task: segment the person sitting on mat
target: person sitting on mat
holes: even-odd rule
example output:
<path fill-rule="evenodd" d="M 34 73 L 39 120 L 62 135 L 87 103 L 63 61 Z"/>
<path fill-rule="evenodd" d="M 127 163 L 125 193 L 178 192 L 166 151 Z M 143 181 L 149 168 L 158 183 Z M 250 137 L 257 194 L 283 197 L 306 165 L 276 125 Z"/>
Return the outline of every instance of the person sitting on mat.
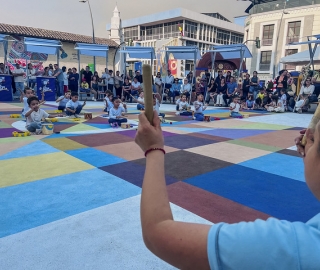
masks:
<path fill-rule="evenodd" d="M 104 98 L 104 103 L 105 107 L 103 111 L 109 113 L 111 109 L 112 107 L 113 109 L 113 105 L 112 101 L 113 97 L 113 93 L 109 90 L 107 90 L 106 93 L 105 100 Z"/>
<path fill-rule="evenodd" d="M 30 109 L 29 106 L 28 101 L 27 103 L 29 97 L 35 96 L 35 91 L 32 89 L 26 86 L 23 92 L 21 92 L 20 98 L 20 102 L 23 102 L 23 106 L 24 106 L 21 114 L 23 115 L 21 116 L 25 116 L 25 115 L 29 110 Z M 42 98 L 40 102 L 40 103 L 44 102 L 44 97 L 45 95 L 43 91 L 42 92 Z"/>
<path fill-rule="evenodd" d="M 34 96 L 30 96 L 27 101 L 29 106 L 29 111 L 25 113 L 26 121 L 26 129 L 33 134 L 38 135 L 42 133 L 42 127 L 41 123 L 42 119 L 49 118 L 53 118 L 59 116 L 64 116 L 59 114 L 57 115 L 50 115 L 46 112 L 44 110 L 40 109 L 40 102 L 38 98 Z"/>
<path fill-rule="evenodd" d="M 162 122 L 165 122 L 165 115 L 164 113 L 160 113 L 160 105 L 161 97 L 159 93 L 154 93 L 153 96 L 153 110 L 157 112 L 158 116 L 160 116 L 162 118 Z"/>
<path fill-rule="evenodd" d="M 233 98 L 233 102 L 230 105 L 229 110 L 231 111 L 230 116 L 236 118 L 243 117 L 243 115 L 239 113 L 241 105 L 240 107 L 240 98 L 238 96 L 234 96 Z"/>
<path fill-rule="evenodd" d="M 176 113 L 177 115 L 188 116 L 192 115 L 192 112 L 191 112 L 189 103 L 187 102 L 187 98 L 185 94 L 183 94 L 177 103 L 179 111 Z"/>
<path fill-rule="evenodd" d="M 127 107 L 125 103 L 121 106 L 120 107 L 121 101 L 118 97 L 114 97 L 112 100 L 113 104 L 113 108 L 110 109 L 109 114 L 109 123 L 111 124 L 116 123 L 117 125 L 121 125 L 121 123 L 125 123 L 127 122 L 127 118 L 124 117 L 127 112 Z"/>
<path fill-rule="evenodd" d="M 140 111 L 145 109 L 144 106 L 144 93 L 145 92 L 141 91 L 137 100 L 134 96 L 130 95 L 132 99 L 138 103 L 137 106 L 137 110 L 139 110 Z"/>
<path fill-rule="evenodd" d="M 206 110 L 207 106 L 204 106 L 203 99 L 204 101 L 204 96 L 200 93 L 199 95 L 198 93 L 197 100 L 193 103 L 195 110 L 194 117 L 193 119 L 197 121 L 204 121 L 204 116 L 203 111 Z"/>
<path fill-rule="evenodd" d="M 77 118 L 81 118 L 80 117 L 79 115 L 81 111 L 86 104 L 86 101 L 81 105 L 79 101 L 78 100 L 78 93 L 71 93 L 71 99 L 67 102 L 66 107 L 66 112 L 67 116 L 71 117 L 73 116 Z"/>
<path fill-rule="evenodd" d="M 59 103 L 58 108 L 58 110 L 64 111 L 66 107 L 66 105 L 70 99 L 71 95 L 71 91 L 69 90 L 67 91 L 66 91 L 64 95 L 60 97 L 56 100 L 56 103 Z"/>

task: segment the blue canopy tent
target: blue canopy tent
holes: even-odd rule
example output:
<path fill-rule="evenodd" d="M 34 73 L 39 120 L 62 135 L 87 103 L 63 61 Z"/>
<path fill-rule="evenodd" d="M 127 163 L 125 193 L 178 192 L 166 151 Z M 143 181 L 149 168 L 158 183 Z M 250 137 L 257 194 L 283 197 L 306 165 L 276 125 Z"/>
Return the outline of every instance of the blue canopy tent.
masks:
<path fill-rule="evenodd" d="M 7 54 L 8 46 L 8 42 L 7 37 L 9 37 L 9 36 L 4 34 L 0 34 L 0 43 L 3 44 L 4 52 L 4 62 L 6 65 L 7 59 Z"/>
<path fill-rule="evenodd" d="M 168 71 L 170 69 L 169 64 L 169 60 L 170 54 L 172 55 L 174 59 L 185 60 L 193 60 L 194 62 L 194 68 L 193 73 L 195 79 L 196 73 L 196 69 L 197 61 L 201 59 L 200 51 L 199 50 L 198 46 L 166 46 L 165 49 L 165 60 L 168 67 Z M 162 94 L 162 102 L 163 100 L 164 94 L 163 96 Z M 165 91 L 165 89 L 162 90 Z"/>
<path fill-rule="evenodd" d="M 131 46 L 125 46 L 127 47 L 123 47 L 119 52 L 124 54 L 124 62 L 125 64 L 127 60 L 127 56 L 131 57 L 129 58 L 140 59 L 150 59 L 151 66 L 152 66 L 153 60 L 156 59 L 155 51 L 153 47 L 149 47 Z M 126 74 L 126 70 L 124 70 L 124 74 Z M 124 65 L 125 67 L 127 66 L 125 65 Z"/>
<path fill-rule="evenodd" d="M 308 45 L 309 49 L 309 62 L 312 66 L 314 71 L 314 60 L 315 56 L 319 54 L 318 50 L 318 44 L 320 44 L 320 35 L 312 35 L 314 36 L 309 36 L 307 37 L 307 41 L 301 42 L 295 42 L 287 44 L 288 46 L 293 45 Z M 281 62 L 284 63 L 287 61 L 290 61 L 291 58 L 295 58 L 294 54 L 289 56 L 288 56 L 281 59 Z M 300 52 L 300 56 L 301 56 L 305 55 L 307 51 L 303 51 L 305 52 Z M 315 59 L 318 60 L 320 59 Z"/>
<path fill-rule="evenodd" d="M 56 55 L 57 57 L 57 64 L 59 64 L 59 52 L 62 46 L 62 45 L 61 41 L 57 40 L 53 40 L 41 39 L 25 37 L 24 39 L 25 51 L 36 53 L 41 53 L 45 54 Z M 26 70 L 27 74 L 28 82 L 29 84 L 28 67 Z M 26 61 L 27 63 L 27 58 Z"/>
<path fill-rule="evenodd" d="M 108 67 L 108 56 L 109 46 L 107 45 L 92 44 L 80 43 L 76 43 L 75 46 L 75 50 L 77 50 L 78 58 L 78 69 L 80 73 L 80 63 L 81 61 L 80 56 L 83 55 L 95 57 L 102 57 L 106 58 L 106 67 Z M 79 83 L 81 83 L 81 79 L 79 76 Z"/>
<path fill-rule="evenodd" d="M 223 60 L 236 59 L 240 59 L 239 74 L 241 74 L 242 70 L 243 62 L 245 58 L 252 58 L 252 54 L 251 53 L 245 44 L 233 44 L 231 45 L 213 45 L 211 50 L 209 51 L 211 54 L 212 63 L 212 67 L 214 67 L 214 63 L 216 58 L 216 54 L 219 53 L 221 56 Z M 212 69 L 214 73 L 214 68 L 212 68 Z"/>

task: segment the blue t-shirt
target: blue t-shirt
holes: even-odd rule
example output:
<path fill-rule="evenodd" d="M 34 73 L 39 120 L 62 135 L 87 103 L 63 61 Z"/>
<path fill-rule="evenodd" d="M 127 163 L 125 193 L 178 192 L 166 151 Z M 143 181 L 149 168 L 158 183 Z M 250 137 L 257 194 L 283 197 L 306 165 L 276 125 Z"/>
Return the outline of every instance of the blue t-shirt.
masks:
<path fill-rule="evenodd" d="M 248 100 L 247 99 L 246 104 L 248 108 L 252 108 L 254 105 L 254 101 L 252 100 Z"/>
<path fill-rule="evenodd" d="M 282 221 L 274 218 L 271 218 L 266 221 L 260 220 L 253 222 L 242 222 L 235 224 L 229 224 L 221 223 L 213 225 L 209 231 L 207 249 L 209 261 L 211 269 L 257 269 L 261 270 L 280 269 L 320 269 L 320 213 L 306 223 Z"/>
<path fill-rule="evenodd" d="M 235 90 L 237 87 L 237 83 L 233 82 L 234 83 L 228 83 L 227 86 L 227 90 L 228 94 L 232 94 Z"/>
<path fill-rule="evenodd" d="M 66 107 L 66 104 L 71 100 L 67 98 L 64 97 L 66 96 L 62 96 L 59 98 L 64 98 L 59 102 L 59 106 L 64 107 Z"/>
<path fill-rule="evenodd" d="M 79 101 L 74 102 L 71 100 L 70 100 L 66 103 L 66 107 L 68 108 L 72 108 L 72 106 L 75 110 L 78 106 L 82 106 L 81 105 Z"/>

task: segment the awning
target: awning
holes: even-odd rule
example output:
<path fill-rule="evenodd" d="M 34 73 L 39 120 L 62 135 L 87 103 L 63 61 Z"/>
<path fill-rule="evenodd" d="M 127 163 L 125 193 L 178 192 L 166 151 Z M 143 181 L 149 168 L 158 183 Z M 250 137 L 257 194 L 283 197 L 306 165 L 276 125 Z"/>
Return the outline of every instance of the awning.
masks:
<path fill-rule="evenodd" d="M 75 46 L 75 50 L 78 50 L 80 55 L 94 56 L 99 57 L 106 57 L 107 54 L 109 50 L 109 46 L 105 45 L 93 44 L 80 43 L 76 43 Z"/>
<path fill-rule="evenodd" d="M 0 34 L 0 42 L 4 42 L 8 40 L 5 39 L 10 36 L 4 34 Z"/>
<path fill-rule="evenodd" d="M 221 56 L 224 60 L 233 59 L 252 58 L 252 55 L 250 51 L 245 44 L 234 44 L 232 45 L 214 45 L 210 51 L 208 52 L 216 53 L 220 53 Z"/>
<path fill-rule="evenodd" d="M 308 50 L 307 50 L 294 54 L 281 58 L 280 62 L 284 64 L 299 65 L 306 65 L 310 63 L 310 51 Z M 314 64 L 320 64 L 320 47 L 317 47 L 313 58 Z"/>
<path fill-rule="evenodd" d="M 120 52 L 121 53 L 128 54 L 130 58 L 143 59 L 155 59 L 155 52 L 153 47 L 142 47 L 126 46 L 128 47 L 124 47 Z"/>
<path fill-rule="evenodd" d="M 7 60 L 7 56 L 8 46 L 8 42 L 7 37 L 9 37 L 9 35 L 4 34 L 0 34 L 0 43 L 4 44 L 3 45 L 4 53 L 4 61 L 6 64 Z"/>
<path fill-rule="evenodd" d="M 200 52 L 198 47 L 196 46 L 167 46 L 165 51 L 167 55 L 168 54 L 172 54 L 174 58 L 174 59 L 189 60 L 200 60 L 201 58 Z"/>
<path fill-rule="evenodd" d="M 59 50 L 62 46 L 62 44 L 61 42 L 57 40 L 53 40 L 41 39 L 31 38 L 25 37 L 24 40 L 25 47 L 25 51 L 39 53 L 49 54 L 53 55 L 57 55 Z"/>

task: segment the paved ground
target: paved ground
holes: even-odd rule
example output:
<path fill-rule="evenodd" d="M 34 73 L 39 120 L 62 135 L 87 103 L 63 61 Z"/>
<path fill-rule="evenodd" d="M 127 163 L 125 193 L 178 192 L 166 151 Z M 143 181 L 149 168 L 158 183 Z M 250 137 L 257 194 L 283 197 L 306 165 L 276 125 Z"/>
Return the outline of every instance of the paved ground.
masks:
<path fill-rule="evenodd" d="M 24 123 L 19 119 L 9 118 L 10 114 L 21 112 L 22 104 L 12 103 L 8 104 L 0 103 L 0 269 L 9 270 L 33 269 L 173 269 L 154 256 L 145 248 L 141 236 L 139 216 L 139 203 L 145 162 L 142 151 L 134 144 L 135 126 L 130 130 L 116 129 L 110 127 L 101 110 L 102 103 L 89 102 L 86 110 L 93 113 L 93 120 L 77 122 L 61 118 L 54 128 L 61 134 L 20 138 L 13 138 L 11 133 L 24 127 Z M 166 179 L 175 219 L 185 221 L 206 223 L 250 221 L 258 218 L 265 219 L 271 216 L 292 221 L 306 221 L 320 211 L 320 204 L 311 194 L 307 188 L 304 180 L 302 160 L 295 154 L 293 141 L 300 129 L 308 125 L 312 115 L 286 114 L 269 114 L 258 112 L 250 112 L 250 117 L 245 119 L 229 119 L 227 110 L 210 108 L 205 114 L 222 119 L 212 122 L 196 122 L 188 117 L 181 117 L 174 114 L 174 106 L 165 105 L 161 107 L 167 116 L 167 123 L 163 124 L 166 149 Z M 136 125 L 138 112 L 130 105 L 129 123 Z M 53 103 L 47 103 L 43 109 L 53 112 L 55 108 Z"/>

